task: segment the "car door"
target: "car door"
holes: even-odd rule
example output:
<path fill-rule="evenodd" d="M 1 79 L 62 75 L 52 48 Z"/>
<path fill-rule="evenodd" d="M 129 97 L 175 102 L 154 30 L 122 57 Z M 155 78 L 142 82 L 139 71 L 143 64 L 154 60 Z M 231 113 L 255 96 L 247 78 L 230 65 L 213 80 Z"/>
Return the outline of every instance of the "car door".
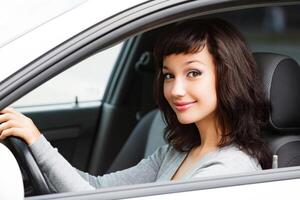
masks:
<path fill-rule="evenodd" d="M 87 168 L 89 172 L 99 174 L 104 173 L 109 162 L 104 162 L 114 156 L 108 152 L 114 151 L 114 155 L 118 153 L 118 148 L 110 145 L 114 142 L 118 143 L 119 148 L 122 144 L 118 139 L 121 132 L 125 131 L 122 141 L 126 140 L 126 134 L 129 134 L 130 130 L 139 118 L 136 116 L 138 109 L 136 105 L 130 106 L 134 100 L 129 103 L 120 97 L 135 96 L 123 91 L 119 83 L 128 76 L 130 64 L 133 64 L 139 58 L 138 54 L 130 54 L 130 52 L 134 52 L 139 39 L 138 34 L 185 18 L 217 15 L 223 17 L 225 11 L 243 10 L 247 8 L 263 7 L 267 5 L 272 5 L 272 2 L 253 1 L 252 3 L 247 2 L 209 1 L 182 1 L 162 2 L 155 4 L 152 2 L 145 7 L 136 7 L 132 15 L 123 15 L 117 16 L 117 22 L 109 26 L 105 26 L 101 23 L 85 33 L 98 33 L 82 40 L 79 46 L 74 45 L 77 38 L 70 40 L 67 44 L 72 46 L 72 51 L 65 52 L 61 51 L 58 56 L 53 58 L 52 65 L 45 63 L 40 68 L 49 67 L 53 72 L 53 74 L 57 74 L 101 50 L 105 49 L 112 46 L 121 41 L 126 42 L 110 79 L 104 97 L 105 101 L 97 105 L 87 103 L 91 107 L 81 114 L 86 117 L 91 117 L 88 115 L 98 115 L 98 119 L 96 119 L 96 129 L 92 134 L 91 149 L 89 149 L 90 163 Z M 91 199 L 108 198 L 106 199 L 129 198 L 150 195 L 156 195 L 173 193 L 186 192 L 191 190 L 206 191 L 206 189 L 215 189 L 219 187 L 227 187 L 243 185 L 255 185 L 259 188 L 259 184 L 264 182 L 271 183 L 280 180 L 299 179 L 299 168 L 291 168 L 267 171 L 260 173 L 247 174 L 228 177 L 216 177 L 203 180 L 194 180 L 182 183 L 165 183 L 149 184 L 119 188 L 113 188 L 83 193 L 58 194 L 40 197 L 42 199 L 74 199 L 78 198 Z M 77 111 L 64 112 L 65 107 L 62 111 L 68 116 L 66 122 L 62 123 L 61 130 L 68 132 L 68 127 L 71 123 L 72 130 L 75 130 L 72 117 L 76 118 L 82 116 L 75 114 Z M 30 90 L 41 83 L 39 82 L 44 82 L 52 76 L 46 70 L 37 75 L 37 81 L 28 81 Z M 17 91 L 4 97 L 3 105 L 11 99 L 15 99 L 27 92 Z M 26 111 L 26 108 L 22 108 L 24 112 L 36 119 L 37 123 L 41 123 L 39 126 L 47 128 L 34 114 L 34 110 Z M 52 116 L 51 121 L 60 117 L 60 113 L 59 106 L 55 105 L 57 113 Z M 83 108 L 86 103 L 78 103 L 80 99 L 76 99 L 68 105 L 78 106 L 80 104 Z M 106 166 L 102 167 L 103 171 L 98 169 L 99 163 L 104 163 Z M 77 142 L 82 139 L 79 135 Z M 280 5 L 280 2 L 276 1 L 276 5 Z M 82 124 L 89 123 L 83 120 Z M 55 123 L 50 122 L 53 128 Z M 60 135 L 59 130 L 55 135 Z M 75 134 L 70 134 L 72 139 Z M 93 125 L 88 128 L 92 130 Z M 48 112 L 47 116 L 53 113 Z M 112 133 L 108 137 L 108 132 Z M 283 4 L 287 4 L 286 0 Z M 82 39 L 80 35 L 78 37 Z"/>

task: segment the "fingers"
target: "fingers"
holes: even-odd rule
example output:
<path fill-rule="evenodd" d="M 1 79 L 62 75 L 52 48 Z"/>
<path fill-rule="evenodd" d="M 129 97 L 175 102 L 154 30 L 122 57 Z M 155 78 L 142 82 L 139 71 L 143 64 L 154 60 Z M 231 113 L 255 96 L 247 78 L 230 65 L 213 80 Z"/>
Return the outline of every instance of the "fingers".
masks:
<path fill-rule="evenodd" d="M 0 111 L 0 122 L 6 121 L 13 118 L 15 116 L 19 115 L 19 113 L 12 108 L 11 107 L 7 107 Z"/>
<path fill-rule="evenodd" d="M 0 134 L 5 130 L 13 127 L 13 122 L 9 121 L 8 122 L 2 123 L 0 126 Z"/>
<path fill-rule="evenodd" d="M 2 123 L 7 122 L 7 121 L 16 119 L 15 115 L 14 115 L 10 113 L 4 113 L 6 114 L 1 114 L 0 117 L 0 123 Z"/>
<path fill-rule="evenodd" d="M 0 123 L 3 123 L 9 120 L 9 116 L 6 115 L 8 114 L 1 114 L 0 117 Z"/>
<path fill-rule="evenodd" d="M 22 126 L 22 117 L 20 117 L 14 109 L 10 108 L 6 108 L 2 110 L 0 116 L 0 140 L 4 139 L 9 136 L 22 136 L 18 134 L 21 132 L 19 130 Z"/>
<path fill-rule="evenodd" d="M 20 132 L 19 128 L 8 128 L 10 129 L 5 129 L 5 130 L 1 132 L 0 139 L 0 140 L 4 140 L 6 138 L 10 136 L 19 136 Z"/>
<path fill-rule="evenodd" d="M 0 123 L 2 123 L 9 120 L 23 119 L 27 118 L 26 116 L 10 107 L 8 107 L 0 111 Z"/>
<path fill-rule="evenodd" d="M 10 120 L 8 121 L 4 122 L 6 123 L 1 123 L 0 126 L 0 140 L 3 139 L 4 139 L 9 136 L 18 136 L 18 132 L 14 132 L 19 128 L 15 121 Z"/>
<path fill-rule="evenodd" d="M 0 112 L 0 123 L 0 140 L 1 140 L 9 136 L 16 136 L 21 138 L 26 141 L 29 145 L 33 143 L 33 142 L 37 140 L 41 134 L 40 132 L 31 119 L 20 113 L 16 111 L 12 108 L 6 108 L 1 111 Z"/>
<path fill-rule="evenodd" d="M 7 113 L 15 113 L 18 112 L 13 109 L 14 108 L 9 107 L 8 107 L 4 108 L 4 109 L 0 111 L 0 113 L 4 113 L 2 114 Z"/>

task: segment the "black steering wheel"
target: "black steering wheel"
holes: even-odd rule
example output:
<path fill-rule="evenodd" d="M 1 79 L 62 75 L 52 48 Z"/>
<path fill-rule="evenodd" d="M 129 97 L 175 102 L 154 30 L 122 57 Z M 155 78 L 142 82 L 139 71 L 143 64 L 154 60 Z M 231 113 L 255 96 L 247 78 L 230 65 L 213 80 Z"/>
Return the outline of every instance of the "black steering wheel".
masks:
<path fill-rule="evenodd" d="M 25 172 L 28 177 L 28 179 L 31 183 L 31 187 L 32 185 L 34 195 L 48 194 L 51 193 L 50 187 L 48 185 L 40 169 L 31 152 L 26 143 L 22 140 L 18 138 L 14 137 L 9 137 L 2 142 L 2 143 L 8 147 L 15 157 L 20 167 L 22 172 L 23 180 L 24 181 L 24 174 Z M 26 189 L 25 187 L 25 191 L 26 193 Z"/>

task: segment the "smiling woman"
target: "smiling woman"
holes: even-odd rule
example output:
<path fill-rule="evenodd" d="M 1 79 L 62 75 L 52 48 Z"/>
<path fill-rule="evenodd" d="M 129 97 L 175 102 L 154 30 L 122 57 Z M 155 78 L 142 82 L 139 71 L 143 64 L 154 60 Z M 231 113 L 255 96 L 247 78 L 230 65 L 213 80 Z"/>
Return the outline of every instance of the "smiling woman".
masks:
<path fill-rule="evenodd" d="M 155 49 L 158 65 L 157 83 L 158 87 L 157 94 L 158 102 L 167 123 L 166 139 L 178 150 L 185 151 L 202 151 L 207 148 L 223 147 L 233 145 L 258 161 L 263 169 L 271 168 L 271 155 L 261 135 L 261 128 L 267 121 L 268 114 L 267 103 L 260 78 L 257 73 L 254 59 L 241 34 L 231 25 L 221 19 L 206 19 L 180 23 L 167 33 L 160 41 L 162 41 Z"/>
<path fill-rule="evenodd" d="M 163 70 L 164 78 L 164 94 L 169 104 L 175 112 L 180 123 L 187 124 L 197 121 L 206 124 L 210 124 L 205 119 L 213 114 L 217 104 L 216 87 L 215 83 L 216 79 L 215 74 L 216 68 L 214 64 L 213 58 L 206 47 L 196 53 L 192 54 L 174 54 L 165 57 Z M 188 109 L 194 113 L 186 112 L 183 111 L 188 111 Z M 198 109 L 194 106 L 199 106 Z M 171 66 L 173 67 L 166 67 Z"/>
<path fill-rule="evenodd" d="M 56 192 L 79 191 L 111 186 L 177 180 L 186 180 L 197 177 L 204 177 L 256 171 L 269 168 L 271 164 L 270 155 L 261 137 L 260 130 L 266 118 L 266 104 L 258 75 L 256 74 L 254 60 L 241 35 L 234 27 L 225 21 L 218 19 L 202 19 L 182 22 L 169 29 L 166 34 L 160 39 L 155 48 L 155 55 L 157 62 L 157 101 L 164 115 L 167 125 L 165 134 L 168 144 L 159 148 L 150 156 L 142 160 L 134 167 L 113 173 L 95 177 L 74 168 L 57 152 L 29 119 L 13 109 L 4 109 L 0 118 L 0 140 L 12 135 L 23 138 L 28 144 L 40 167 Z M 235 51 L 231 51 L 231 46 L 235 46 Z"/>

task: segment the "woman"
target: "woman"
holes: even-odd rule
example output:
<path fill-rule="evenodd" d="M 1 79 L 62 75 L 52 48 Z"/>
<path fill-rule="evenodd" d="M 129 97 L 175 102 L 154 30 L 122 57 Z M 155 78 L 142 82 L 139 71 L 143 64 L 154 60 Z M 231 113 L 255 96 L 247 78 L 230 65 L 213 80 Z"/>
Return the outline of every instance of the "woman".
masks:
<path fill-rule="evenodd" d="M 157 63 L 156 95 L 158 104 L 163 114 L 167 124 L 165 136 L 169 144 L 161 147 L 154 153 L 131 168 L 102 176 L 95 177 L 75 169 L 48 143 L 30 119 L 10 108 L 4 109 L 0 118 L 0 140 L 12 135 L 20 137 L 26 141 L 31 149 L 41 169 L 56 191 L 74 191 L 120 185 L 173 180 L 183 180 L 195 177 L 205 177 L 215 175 L 248 172 L 269 168 L 271 164 L 270 154 L 262 139 L 260 131 L 267 118 L 267 104 L 264 97 L 260 81 L 256 71 L 254 60 L 241 35 L 233 26 L 220 19 L 202 19 L 180 23 L 171 28 L 159 41 L 156 46 L 154 52 Z"/>

